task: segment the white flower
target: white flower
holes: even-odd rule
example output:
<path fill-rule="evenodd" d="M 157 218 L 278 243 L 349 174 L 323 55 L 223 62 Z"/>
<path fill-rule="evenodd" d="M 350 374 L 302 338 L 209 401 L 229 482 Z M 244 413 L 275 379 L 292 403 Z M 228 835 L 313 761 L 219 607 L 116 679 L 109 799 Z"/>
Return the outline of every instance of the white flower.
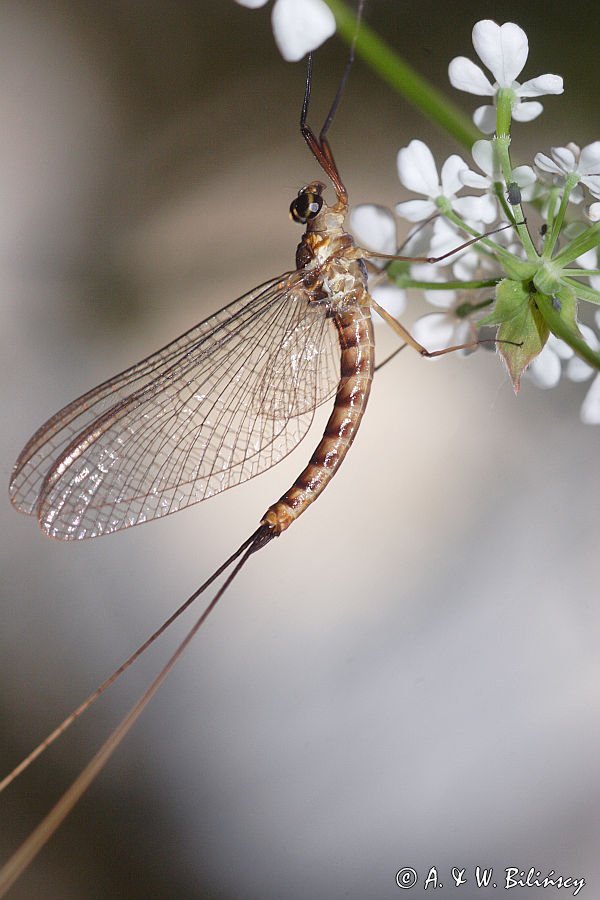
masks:
<path fill-rule="evenodd" d="M 578 257 L 576 261 L 582 268 L 587 269 L 591 272 L 600 268 L 600 255 L 598 247 L 595 247 Z M 590 284 L 596 291 L 600 291 L 600 275 L 594 274 L 589 274 L 588 279 Z"/>
<path fill-rule="evenodd" d="M 592 367 L 585 361 L 578 356 L 573 355 L 568 363 L 566 371 L 567 376 L 571 381 L 578 382 L 586 381 L 591 375 L 595 374 L 597 370 Z M 596 352 L 600 346 L 600 343 L 596 334 L 591 327 L 579 323 L 579 328 L 585 339 L 587 344 Z M 596 313 L 596 318 L 598 322 L 598 313 Z"/>
<path fill-rule="evenodd" d="M 397 250 L 397 237 L 396 222 L 392 213 L 385 207 L 374 204 L 362 204 L 353 208 L 350 215 L 350 229 L 355 239 L 360 246 L 372 251 L 390 255 L 395 254 Z"/>
<path fill-rule="evenodd" d="M 600 373 L 578 357 L 574 356 L 567 365 L 566 375 L 569 379 L 576 382 L 582 382 L 593 376 L 591 383 L 583 402 L 580 412 L 581 421 L 587 425 L 600 425 Z M 590 327 L 580 324 L 579 327 L 589 345 L 596 351 L 600 348 L 600 343 L 596 334 Z M 595 315 L 596 323 L 600 328 L 600 311 L 596 311 Z"/>
<path fill-rule="evenodd" d="M 538 388 L 549 389 L 554 387 L 559 383 L 562 372 L 562 362 L 574 358 L 574 351 L 561 340 L 550 334 L 549 338 L 541 352 L 532 362 L 527 370 L 527 374 Z"/>
<path fill-rule="evenodd" d="M 459 173 L 459 178 L 465 186 L 482 189 L 493 193 L 495 184 L 504 180 L 496 165 L 493 142 L 488 140 L 479 140 L 472 146 L 472 155 L 475 162 L 484 174 L 482 175 L 469 169 L 464 170 Z M 512 170 L 512 182 L 518 185 L 521 190 L 521 201 L 530 199 L 532 192 L 532 188 L 536 180 L 535 173 L 531 167 L 523 165 Z"/>
<path fill-rule="evenodd" d="M 335 33 L 336 27 L 334 15 L 324 0 L 275 0 L 271 18 L 275 41 L 284 59 L 294 62 L 299 60 L 310 51 L 314 50 Z M 257 8 L 265 5 L 268 0 L 236 0 L 239 4 L 251 8 Z"/>
<path fill-rule="evenodd" d="M 592 381 L 582 405 L 580 412 L 580 417 L 583 424 L 592 425 L 600 425 L 600 373 L 598 373 Z"/>
<path fill-rule="evenodd" d="M 538 387 L 549 389 L 556 386 L 560 379 L 564 365 L 567 378 L 575 383 L 582 383 L 592 378 L 591 383 L 583 402 L 580 412 L 581 422 L 590 425 L 600 425 L 600 373 L 573 352 L 571 348 L 562 341 L 551 334 L 543 350 L 528 368 L 527 373 Z M 579 324 L 579 328 L 589 346 L 597 352 L 600 347 L 600 342 L 594 330 L 585 324 Z M 596 323 L 600 328 L 600 309 L 595 314 Z"/>
<path fill-rule="evenodd" d="M 592 203 L 587 211 L 587 215 L 591 222 L 595 222 L 600 220 L 600 202 L 595 202 L 597 203 Z"/>
<path fill-rule="evenodd" d="M 405 290 L 389 282 L 374 286 L 370 290 L 371 296 L 375 299 L 377 303 L 398 320 L 404 312 L 406 308 L 407 295 Z M 383 318 L 374 310 L 372 313 L 372 318 L 375 325 L 384 324 L 388 327 Z"/>
<path fill-rule="evenodd" d="M 503 276 L 502 269 L 494 255 L 487 253 L 479 253 L 475 244 L 462 253 L 452 264 L 452 270 L 454 278 L 465 282 L 476 280 L 500 280 Z M 521 245 L 512 243 L 514 239 L 508 229 L 494 236 L 494 242 L 508 250 L 515 255 L 522 249 Z"/>
<path fill-rule="evenodd" d="M 526 62 L 528 55 L 528 41 L 525 32 L 514 23 L 505 23 L 501 26 L 490 20 L 482 20 L 474 26 L 472 34 L 473 46 L 478 56 L 494 77 L 495 83 L 491 83 L 481 68 L 466 57 L 457 57 L 449 63 L 449 80 L 455 88 L 477 95 L 495 97 L 500 89 L 512 90 L 512 117 L 517 121 L 526 122 L 537 118 L 543 110 L 542 104 L 537 101 L 524 102 L 527 98 L 563 93 L 563 82 L 562 77 L 550 74 L 542 75 L 521 84 L 516 81 Z M 473 116 L 474 122 L 485 133 L 494 133 L 496 120 L 494 106 L 478 107 Z"/>
<path fill-rule="evenodd" d="M 362 204 L 352 209 L 350 216 L 350 225 L 353 236 L 360 246 L 372 251 L 392 256 L 397 250 L 397 238 L 396 221 L 392 213 L 385 207 L 374 204 Z M 380 306 L 386 309 L 394 318 L 399 319 L 406 307 L 406 291 L 392 283 L 387 282 L 370 287 L 370 293 Z M 375 310 L 372 315 L 373 320 L 376 325 L 385 322 Z"/>
<path fill-rule="evenodd" d="M 464 344 L 470 343 L 476 339 L 476 335 L 473 325 L 468 319 L 457 317 L 454 313 L 454 309 L 451 305 L 446 311 L 429 313 L 419 318 L 414 324 L 411 330 L 413 337 L 429 351 L 434 351 Z"/>
<path fill-rule="evenodd" d="M 460 156 L 452 155 L 444 163 L 439 176 L 432 153 L 426 144 L 419 140 L 413 140 L 409 145 L 398 152 L 397 163 L 399 179 L 404 186 L 416 193 L 424 195 L 427 199 L 406 201 L 396 205 L 396 213 L 411 222 L 420 222 L 439 212 L 436 200 L 445 199 L 458 214 L 469 221 L 492 222 L 496 216 L 495 204 L 490 204 L 488 197 L 456 197 L 456 193 L 463 187 L 460 177 L 460 172 L 468 170 L 468 166 Z"/>
<path fill-rule="evenodd" d="M 600 141 L 596 141 L 580 150 L 577 144 L 571 142 L 565 147 L 551 148 L 551 158 L 541 153 L 536 154 L 534 161 L 537 168 L 563 181 L 569 174 L 578 176 L 578 182 L 587 186 L 594 197 L 600 198 Z M 582 193 L 576 189 L 571 193 L 576 203 L 582 199 Z"/>
<path fill-rule="evenodd" d="M 471 247 L 452 264 L 452 271 L 455 279 L 465 281 L 472 281 L 477 277 L 480 279 L 491 278 L 500 278 L 502 274 L 501 270 L 494 256 L 480 254 Z"/>
<path fill-rule="evenodd" d="M 411 265 L 411 276 L 413 280 L 425 282 L 442 284 L 448 281 L 449 277 L 447 271 L 443 271 L 440 267 L 424 263 L 419 264 L 418 263 Z M 423 288 L 423 296 L 432 306 L 446 310 L 452 308 L 455 302 L 457 295 L 455 290 L 451 289 L 432 289 Z M 444 267 L 448 268 L 448 262 L 444 262 Z"/>
<path fill-rule="evenodd" d="M 428 302 L 436 307 L 438 311 L 425 314 L 414 323 L 412 333 L 416 340 L 431 351 L 448 348 L 452 346 L 466 344 L 475 341 L 477 337 L 476 326 L 468 316 L 458 314 L 458 310 L 464 303 L 464 296 L 453 290 L 426 290 L 424 294 Z M 426 266 L 420 267 L 414 266 L 412 270 L 413 276 L 417 278 L 420 274 L 429 281 L 444 282 L 443 274 L 436 272 L 425 272 Z"/>

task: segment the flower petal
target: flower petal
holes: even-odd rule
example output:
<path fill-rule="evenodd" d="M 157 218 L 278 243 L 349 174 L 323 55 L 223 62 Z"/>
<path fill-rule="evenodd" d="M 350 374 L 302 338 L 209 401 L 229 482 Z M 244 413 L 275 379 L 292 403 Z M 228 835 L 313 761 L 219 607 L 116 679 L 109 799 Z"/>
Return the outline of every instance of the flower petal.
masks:
<path fill-rule="evenodd" d="M 494 87 L 488 79 L 483 70 L 468 58 L 461 56 L 451 60 L 448 69 L 448 74 L 451 85 L 457 89 L 480 96 L 493 96 L 495 93 Z"/>
<path fill-rule="evenodd" d="M 590 269 L 596 268 L 597 262 L 596 248 L 592 248 L 585 252 L 578 257 L 577 257 L 576 261 L 579 266 L 583 268 Z"/>
<path fill-rule="evenodd" d="M 600 176 L 596 176 L 586 175 L 588 176 L 582 176 L 581 182 L 585 184 L 592 195 L 596 198 L 600 198 Z"/>
<path fill-rule="evenodd" d="M 457 260 L 452 263 L 452 269 L 454 277 L 459 280 L 466 281 L 472 280 L 475 274 L 481 268 L 480 263 L 487 261 L 476 254 L 471 246 L 465 253 L 460 255 Z"/>
<path fill-rule="evenodd" d="M 567 363 L 566 374 L 569 379 L 574 382 L 583 382 L 588 380 L 595 370 L 587 363 L 578 356 L 575 356 Z"/>
<path fill-rule="evenodd" d="M 600 376 L 597 375 L 594 379 L 583 402 L 580 413 L 580 418 L 584 424 L 595 425 L 600 424 Z"/>
<path fill-rule="evenodd" d="M 264 6 L 269 0 L 236 0 L 237 3 L 246 7 L 254 9 Z"/>
<path fill-rule="evenodd" d="M 600 342 L 596 334 L 593 329 L 589 326 L 583 323 L 579 323 L 579 328 L 585 340 L 591 348 L 593 350 L 597 352 L 600 346 Z"/>
<path fill-rule="evenodd" d="M 464 243 L 464 237 L 460 234 L 455 226 L 442 218 L 438 218 L 433 222 L 430 249 L 432 256 L 439 257 L 456 252 L 459 246 Z M 447 259 L 438 263 L 438 266 L 449 266 L 454 260 Z"/>
<path fill-rule="evenodd" d="M 587 380 L 591 375 L 595 374 L 596 370 L 586 362 L 578 356 L 574 355 L 569 361 L 567 365 L 567 375 L 569 379 L 575 382 L 581 382 Z M 597 336 L 592 328 L 584 324 L 580 323 L 579 328 L 585 340 L 592 350 L 597 351 L 599 346 L 599 341 Z"/>
<path fill-rule="evenodd" d="M 555 175 L 564 175 L 564 170 L 552 159 L 545 154 L 538 152 L 534 158 L 534 163 L 539 170 Z"/>
<path fill-rule="evenodd" d="M 571 359 L 574 355 L 573 349 L 562 340 L 558 338 L 553 334 L 551 333 L 548 339 L 547 344 L 556 354 L 561 360 L 566 360 Z"/>
<path fill-rule="evenodd" d="M 439 178 L 435 161 L 430 149 L 424 142 L 415 139 L 406 147 L 399 150 L 397 157 L 397 164 L 399 180 L 408 189 L 431 198 L 436 197 L 440 194 Z"/>
<path fill-rule="evenodd" d="M 400 247 L 400 251 L 406 258 L 411 259 L 422 257 L 428 258 L 431 254 L 430 248 L 433 232 L 433 226 L 431 222 L 417 224 L 412 228 Z M 412 201 L 424 203 L 429 201 Z"/>
<path fill-rule="evenodd" d="M 551 149 L 552 156 L 563 173 L 567 173 L 574 172 L 577 167 L 577 158 L 571 147 L 556 147 Z"/>
<path fill-rule="evenodd" d="M 600 202 L 595 202 L 597 203 L 592 203 L 587 211 L 588 218 L 593 222 L 596 222 L 600 220 Z"/>
<path fill-rule="evenodd" d="M 519 87 L 517 92 L 520 97 L 527 97 L 562 94 L 564 91 L 564 85 L 562 77 L 554 74 L 544 74 L 524 82 Z"/>
<path fill-rule="evenodd" d="M 429 313 L 418 319 L 414 324 L 412 329 L 412 333 L 416 340 L 429 350 L 434 351 L 439 349 L 443 349 L 453 344 L 454 325 L 451 317 L 444 313 Z"/>
<path fill-rule="evenodd" d="M 512 174 L 513 181 L 522 188 L 528 187 L 536 182 L 536 176 L 534 171 L 530 166 L 522 165 L 513 169 Z"/>
<path fill-rule="evenodd" d="M 448 278 L 448 268 L 445 262 L 443 269 L 441 266 L 425 263 L 414 263 L 411 268 L 411 277 L 417 281 L 426 282 L 435 284 L 444 285 Z M 454 290 L 427 288 L 423 288 L 424 295 L 427 302 L 439 309 L 449 310 L 454 304 L 456 300 L 456 293 Z"/>
<path fill-rule="evenodd" d="M 600 175 L 600 141 L 595 141 L 582 149 L 579 161 L 578 171 L 583 175 Z"/>
<path fill-rule="evenodd" d="M 443 163 L 441 171 L 441 179 L 442 192 L 445 197 L 449 198 L 453 197 L 456 192 L 462 188 L 462 183 L 460 179 L 460 172 L 469 169 L 464 160 L 458 154 L 453 154 Z"/>
<path fill-rule="evenodd" d="M 524 31 L 517 25 L 513 23 L 505 23 L 501 26 L 490 20 L 485 20 L 477 22 L 473 29 L 472 38 L 475 50 L 482 61 L 492 73 L 501 87 L 511 87 L 513 83 L 523 68 L 528 56 L 528 40 Z"/>
<path fill-rule="evenodd" d="M 522 122 L 528 122 L 533 120 L 539 116 L 543 112 L 543 108 L 542 104 L 536 101 L 528 101 L 515 104 L 512 110 L 512 116 L 515 121 Z"/>
<path fill-rule="evenodd" d="M 473 114 L 473 120 L 476 126 L 485 134 L 492 134 L 495 132 L 496 124 L 496 111 L 494 106 L 486 105 L 477 108 Z"/>
<path fill-rule="evenodd" d="M 385 207 L 373 204 L 362 204 L 352 209 L 350 217 L 351 231 L 358 243 L 368 249 L 387 254 L 395 254 L 397 247 L 396 223 L 392 213 Z"/>
<path fill-rule="evenodd" d="M 475 172 L 469 169 L 460 172 L 460 179 L 464 187 L 471 187 L 476 189 L 487 190 L 491 185 L 491 181 L 488 177 Z"/>
<path fill-rule="evenodd" d="M 561 364 L 560 360 L 550 347 L 546 346 L 542 351 L 532 362 L 527 371 L 534 382 L 539 388 L 548 389 L 555 387 L 560 380 L 561 372 Z"/>
<path fill-rule="evenodd" d="M 407 299 L 406 291 L 390 283 L 376 285 L 371 291 L 371 295 L 377 302 L 381 306 L 395 318 L 398 319 L 406 309 Z M 383 318 L 376 311 L 372 311 L 372 317 L 375 324 L 384 323 Z"/>
<path fill-rule="evenodd" d="M 410 200 L 396 204 L 395 209 L 397 215 L 411 222 L 419 222 L 423 221 L 436 213 L 437 208 L 433 202 L 429 200 Z"/>
<path fill-rule="evenodd" d="M 272 12 L 272 25 L 276 43 L 283 57 L 288 61 L 297 61 L 309 52 L 315 49 L 335 33 L 336 25 L 333 13 L 323 0 L 275 0 Z"/>
<path fill-rule="evenodd" d="M 450 290 L 424 289 L 423 294 L 425 300 L 431 305 L 439 309 L 442 309 L 450 311 L 456 302 L 456 291 Z"/>
<path fill-rule="evenodd" d="M 454 336 L 454 342 L 457 344 L 464 344 L 477 341 L 478 337 L 476 331 L 472 322 L 466 319 L 461 321 L 459 320 L 455 322 Z M 469 349 L 468 348 L 458 351 L 460 356 L 467 356 L 474 348 Z"/>
<path fill-rule="evenodd" d="M 473 159 L 479 168 L 490 178 L 494 178 L 496 166 L 494 156 L 494 147 L 492 141 L 486 140 L 480 140 L 475 142 L 471 150 Z"/>
<path fill-rule="evenodd" d="M 495 200 L 488 193 L 480 196 L 467 196 L 453 199 L 453 209 L 470 224 L 476 222 L 481 222 L 488 224 L 494 221 L 497 217 L 498 212 Z"/>
<path fill-rule="evenodd" d="M 582 203 L 583 198 L 583 193 L 581 188 L 578 183 L 573 189 L 569 197 L 569 202 L 576 204 Z"/>

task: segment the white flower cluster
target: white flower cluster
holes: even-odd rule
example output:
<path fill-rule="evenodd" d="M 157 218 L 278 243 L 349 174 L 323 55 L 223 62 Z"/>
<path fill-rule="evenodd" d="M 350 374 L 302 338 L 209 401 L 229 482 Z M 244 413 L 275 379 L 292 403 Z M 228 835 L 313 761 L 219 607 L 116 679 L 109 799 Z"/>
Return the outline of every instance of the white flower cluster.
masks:
<path fill-rule="evenodd" d="M 336 25 L 334 16 L 324 0 L 275 0 L 272 10 L 272 24 L 275 40 L 282 55 L 287 61 L 298 61 L 310 51 L 314 50 L 335 33 Z M 268 0 L 235 0 L 241 5 L 251 8 L 258 8 L 267 4 Z"/>
<path fill-rule="evenodd" d="M 600 425 L 600 309 L 593 315 L 593 325 L 577 324 L 577 303 L 584 300 L 600 307 L 600 140 L 580 149 L 574 142 L 535 155 L 532 165 L 512 166 L 510 122 L 533 122 L 544 110 L 539 98 L 563 93 L 563 78 L 551 73 L 518 82 L 529 54 L 528 37 L 518 25 L 484 20 L 473 26 L 472 38 L 475 52 L 491 76 L 463 55 L 451 60 L 448 71 L 451 86 L 490 101 L 474 111 L 473 120 L 483 137 L 472 145 L 473 168 L 460 155 L 452 155 L 438 168 L 430 149 L 421 140 L 413 140 L 396 156 L 400 183 L 417 197 L 396 204 L 395 213 L 380 206 L 362 205 L 351 212 L 351 230 L 360 245 L 377 254 L 396 254 L 396 216 L 412 224 L 402 251 L 408 258 L 390 265 L 374 280 L 371 290 L 377 302 L 397 317 L 406 307 L 407 290 L 415 288 L 435 310 L 419 318 L 412 329 L 415 339 L 432 350 L 475 341 L 480 325 L 496 326 L 498 346 L 517 391 L 525 369 L 534 383 L 545 388 L 554 387 L 562 377 L 591 384 L 581 410 L 582 421 Z M 285 59 L 296 60 L 315 48 L 335 32 L 335 20 L 324 0 L 273 0 L 272 21 L 276 41 Z M 447 257 L 434 264 L 410 262 L 409 255 L 430 258 Z M 268 0 L 236 0 L 248 7 L 263 6 Z"/>
<path fill-rule="evenodd" d="M 543 110 L 542 103 L 529 98 L 563 93 L 563 82 L 561 77 L 550 74 L 539 76 L 520 84 L 516 80 L 525 66 L 529 52 L 527 36 L 521 28 L 513 23 L 506 23 L 501 26 L 490 20 L 482 20 L 474 26 L 472 36 L 474 48 L 480 59 L 493 75 L 495 82 L 491 83 L 481 68 L 466 57 L 457 57 L 449 64 L 449 78 L 453 87 L 479 96 L 489 96 L 495 100 L 501 88 L 511 93 L 512 118 L 519 122 L 528 122 L 538 117 Z M 484 134 L 493 134 L 496 128 L 496 104 L 479 107 L 473 114 L 474 122 Z"/>
<path fill-rule="evenodd" d="M 493 75 L 490 81 L 479 66 L 462 56 L 449 63 L 450 82 L 458 89 L 492 98 L 493 104 L 476 109 L 473 122 L 487 135 L 496 131 L 496 138 L 479 140 L 472 146 L 473 170 L 460 156 L 451 155 L 438 170 L 430 149 L 421 141 L 415 139 L 397 153 L 398 178 L 404 187 L 420 197 L 396 204 L 396 215 L 414 225 L 403 251 L 439 258 L 460 245 L 472 234 L 482 234 L 508 223 L 520 223 L 465 249 L 436 265 L 415 264 L 397 269 L 396 282 L 404 289 L 419 287 L 425 300 L 437 310 L 418 319 L 412 330 L 416 339 L 431 350 L 471 341 L 477 336 L 478 316 L 492 306 L 495 282 L 512 277 L 529 277 L 550 269 L 559 232 L 563 242 L 568 234 L 580 235 L 590 224 L 600 221 L 600 201 L 585 207 L 586 194 L 594 201 L 600 200 L 600 140 L 581 149 L 572 143 L 535 156 L 534 166 L 512 166 L 509 154 L 510 134 L 502 147 L 496 125 L 502 103 L 506 121 L 530 122 L 544 110 L 540 101 L 528 99 L 563 92 L 562 78 L 549 74 L 520 83 L 516 81 L 528 58 L 528 40 L 523 30 L 511 22 L 500 26 L 488 20 L 477 23 L 472 32 L 475 52 Z M 546 388 L 555 386 L 563 375 L 574 381 L 592 380 L 580 414 L 586 424 L 600 424 L 600 376 L 588 361 L 580 357 L 569 343 L 550 332 L 549 338 L 525 363 L 534 384 Z M 352 211 L 352 230 L 358 241 L 370 249 L 390 254 L 390 234 L 395 226 L 394 214 L 379 207 L 362 206 Z M 572 258 L 581 268 L 560 271 L 576 297 L 600 304 L 598 234 L 586 249 Z M 588 347 L 600 357 L 600 338 L 591 326 L 580 325 L 577 330 Z M 524 203 L 531 204 L 540 221 L 537 235 L 532 238 L 525 224 Z M 573 283 L 577 275 L 587 283 L 579 294 Z M 443 283 L 452 282 L 452 290 L 439 290 Z M 600 310 L 593 319 L 600 331 Z M 500 324 L 491 315 L 487 324 Z M 520 371 L 514 379 L 518 388 Z"/>

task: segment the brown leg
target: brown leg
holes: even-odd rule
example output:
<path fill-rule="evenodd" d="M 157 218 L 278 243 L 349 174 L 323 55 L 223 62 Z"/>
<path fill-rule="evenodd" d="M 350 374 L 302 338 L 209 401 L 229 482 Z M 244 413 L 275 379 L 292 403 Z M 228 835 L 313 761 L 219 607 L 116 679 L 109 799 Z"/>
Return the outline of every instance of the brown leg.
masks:
<path fill-rule="evenodd" d="M 410 346 L 422 356 L 428 358 L 432 358 L 447 354 L 458 350 L 475 348 L 479 345 L 480 341 L 476 340 L 465 344 L 457 345 L 435 351 L 429 351 L 424 346 L 417 342 L 404 326 L 396 320 L 393 316 L 377 303 L 375 299 L 369 295 L 370 302 L 371 306 L 384 320 L 402 339 L 409 346 Z"/>
<path fill-rule="evenodd" d="M 370 251 L 363 248 L 356 248 L 358 252 L 357 257 L 365 260 L 372 259 L 383 259 L 425 263 L 437 263 L 449 258 L 461 251 L 478 242 L 483 238 L 489 237 L 497 233 L 515 227 L 511 223 L 480 235 L 464 242 L 441 256 L 435 257 L 412 257 L 396 254 L 385 254 L 374 251 Z"/>

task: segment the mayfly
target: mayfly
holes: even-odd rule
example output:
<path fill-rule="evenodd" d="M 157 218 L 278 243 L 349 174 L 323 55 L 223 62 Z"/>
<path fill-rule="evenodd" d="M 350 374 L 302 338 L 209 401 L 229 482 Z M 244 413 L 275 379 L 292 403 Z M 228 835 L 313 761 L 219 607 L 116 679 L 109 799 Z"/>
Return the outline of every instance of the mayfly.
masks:
<path fill-rule="evenodd" d="M 239 484 L 269 469 L 293 450 L 307 433 L 317 407 L 333 398 L 333 408 L 320 443 L 293 485 L 265 511 L 256 530 L 214 574 L 127 660 L 0 784 L 3 789 L 55 740 L 214 580 L 232 566 L 230 574 L 161 672 L 59 802 L 5 866 L 0 875 L 0 894 L 4 894 L 64 819 L 133 724 L 249 557 L 281 534 L 319 497 L 339 468 L 355 438 L 368 402 L 375 367 L 372 310 L 376 310 L 404 341 L 425 357 L 437 356 L 455 347 L 430 353 L 374 301 L 368 290 L 368 259 L 384 256 L 361 249 L 344 229 L 349 200 L 327 137 L 352 60 L 351 54 L 342 83 L 321 131 L 316 135 L 307 123 L 313 64 L 310 56 L 300 123 L 302 136 L 336 194 L 332 205 L 325 200 L 325 184 L 315 179 L 301 189 L 290 205 L 291 217 L 306 229 L 296 251 L 296 269 L 265 282 L 147 358 L 78 398 L 48 420 L 31 438 L 17 460 L 10 483 L 11 500 L 19 511 L 35 516 L 46 535 L 65 541 L 96 537 L 163 517 Z"/>

